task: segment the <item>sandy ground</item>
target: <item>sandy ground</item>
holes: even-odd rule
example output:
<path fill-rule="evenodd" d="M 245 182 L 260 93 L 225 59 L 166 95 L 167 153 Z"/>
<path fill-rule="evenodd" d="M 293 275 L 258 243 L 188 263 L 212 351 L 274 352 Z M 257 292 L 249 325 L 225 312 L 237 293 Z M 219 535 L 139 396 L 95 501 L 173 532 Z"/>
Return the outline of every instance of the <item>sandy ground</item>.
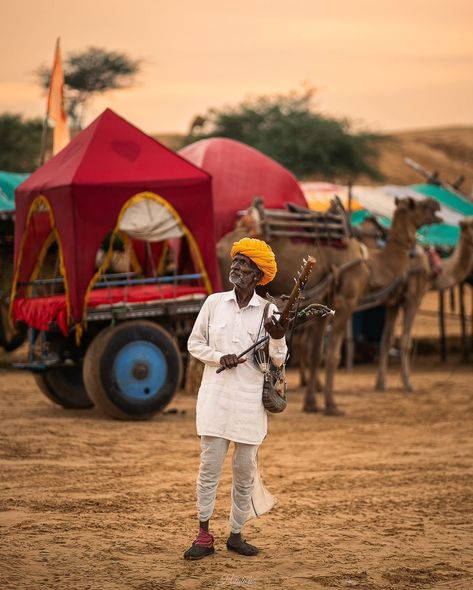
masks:
<path fill-rule="evenodd" d="M 413 338 L 431 338 L 437 340 L 440 336 L 440 332 L 439 323 L 437 315 L 439 307 L 439 299 L 438 292 L 428 292 L 423 298 L 420 311 L 416 316 L 412 333 Z M 459 307 L 458 291 L 456 288 L 454 302 L 451 301 L 449 291 L 445 296 L 445 309 L 446 313 L 445 322 L 446 337 L 459 336 L 461 333 L 461 321 Z M 473 289 L 467 284 L 465 291 L 465 307 L 467 332 L 471 341 L 471 334 L 473 327 Z M 402 316 L 397 326 L 397 334 L 399 335 L 401 331 L 402 321 Z"/>
<path fill-rule="evenodd" d="M 260 555 L 250 559 L 228 553 L 225 547 L 231 476 L 227 457 L 213 522 L 217 554 L 200 562 L 185 563 L 181 555 L 195 535 L 194 491 L 200 446 L 194 430 L 194 398 L 179 393 L 170 405 L 177 410 L 143 423 L 124 423 L 103 418 L 94 411 L 64 411 L 41 396 L 30 375 L 0 368 L 0 479 L 0 588 L 111 589 L 326 588 L 358 588 L 363 590 L 429 588 L 473 589 L 472 404 L 473 368 L 451 362 L 447 367 L 431 361 L 415 369 L 416 394 L 401 394 L 398 375 L 390 374 L 391 390 L 385 394 L 372 393 L 373 367 L 357 367 L 351 376 L 340 370 L 337 385 L 339 403 L 347 416 L 334 418 L 300 413 L 302 392 L 295 387 L 295 374 L 290 372 L 290 407 L 283 415 L 270 417 L 270 434 L 260 450 L 260 462 L 265 483 L 280 501 L 271 513 L 247 524 L 246 537 L 261 548 Z"/>

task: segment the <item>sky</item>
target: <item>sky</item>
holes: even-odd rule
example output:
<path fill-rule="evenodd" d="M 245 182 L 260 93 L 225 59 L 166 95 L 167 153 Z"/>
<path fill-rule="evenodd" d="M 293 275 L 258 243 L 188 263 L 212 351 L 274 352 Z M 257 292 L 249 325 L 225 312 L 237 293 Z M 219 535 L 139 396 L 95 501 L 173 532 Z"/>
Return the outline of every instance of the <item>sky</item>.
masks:
<path fill-rule="evenodd" d="M 143 59 L 142 70 L 133 88 L 113 92 L 94 100 L 87 113 L 86 124 L 108 107 L 148 133 L 186 133 L 193 118 L 209 109 L 235 105 L 248 98 L 263 95 L 285 94 L 307 85 L 317 88 L 314 107 L 326 115 L 351 118 L 356 127 L 385 131 L 473 124 L 473 2 L 469 0 L 244 0 L 233 2 L 222 0 L 86 0 L 76 1 L 0 0 L 2 28 L 0 39 L 0 112 L 20 113 L 27 117 L 43 116 L 46 102 L 35 82 L 34 70 L 40 65 L 52 65 L 55 41 L 60 36 L 63 55 L 95 46 L 127 53 L 130 57 Z"/>

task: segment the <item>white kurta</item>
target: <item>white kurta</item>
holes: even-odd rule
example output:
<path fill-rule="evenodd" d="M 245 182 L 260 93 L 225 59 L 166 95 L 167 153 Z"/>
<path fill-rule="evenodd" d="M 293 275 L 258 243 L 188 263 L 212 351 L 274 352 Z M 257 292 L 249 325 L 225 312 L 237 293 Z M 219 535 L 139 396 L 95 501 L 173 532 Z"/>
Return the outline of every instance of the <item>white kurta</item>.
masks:
<path fill-rule="evenodd" d="M 216 370 L 220 365 L 220 358 L 227 354 L 239 354 L 256 342 L 266 301 L 255 293 L 246 307 L 240 310 L 234 291 L 212 294 L 206 300 L 197 318 L 188 342 L 188 350 L 196 358 L 205 363 L 205 367 L 197 401 L 197 414 L 196 419 L 198 435 L 216 436 L 237 442 L 249 444 L 261 444 L 267 432 L 267 416 L 262 401 L 263 374 L 254 362 L 253 350 L 246 355 L 247 361 L 232 369 L 228 369 L 218 374 Z M 269 339 L 269 354 L 274 364 L 279 367 L 284 361 L 287 351 L 285 339 Z M 272 303 L 269 310 L 269 316 L 277 309 Z M 260 338 L 267 334 L 262 325 Z"/>

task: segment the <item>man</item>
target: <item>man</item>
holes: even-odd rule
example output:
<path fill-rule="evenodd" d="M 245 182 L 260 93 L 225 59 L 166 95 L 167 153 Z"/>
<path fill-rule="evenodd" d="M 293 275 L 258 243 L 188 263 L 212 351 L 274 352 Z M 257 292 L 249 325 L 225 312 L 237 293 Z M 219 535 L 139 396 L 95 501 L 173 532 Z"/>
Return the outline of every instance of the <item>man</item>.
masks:
<path fill-rule="evenodd" d="M 234 443 L 233 461 L 232 507 L 229 520 L 231 532 L 227 540 L 227 548 L 242 555 L 251 556 L 258 554 L 258 549 L 242 538 L 241 531 L 252 509 L 252 494 L 255 480 L 258 476 L 256 459 L 258 448 L 267 433 L 267 416 L 262 402 L 263 374 L 255 363 L 252 351 L 244 359 L 237 356 L 262 337 L 265 329 L 269 336 L 269 354 L 276 367 L 284 363 L 287 351 L 284 329 L 273 314 L 275 306 L 271 304 L 267 320 L 263 316 L 266 301 L 255 293 L 255 286 L 269 283 L 276 276 L 277 268 L 274 253 L 265 242 L 248 237 L 234 243 L 231 252 L 232 261 L 229 278 L 235 290 L 210 295 L 201 309 L 188 342 L 188 350 L 196 358 L 206 364 L 197 401 L 197 432 L 201 439 L 201 462 L 197 482 L 197 504 L 199 524 L 199 535 L 184 555 L 185 559 L 196 560 L 214 553 L 214 539 L 209 530 L 209 521 L 214 510 L 216 494 L 222 467 L 230 442 Z M 215 372 L 220 366 L 226 369 L 220 373 Z"/>

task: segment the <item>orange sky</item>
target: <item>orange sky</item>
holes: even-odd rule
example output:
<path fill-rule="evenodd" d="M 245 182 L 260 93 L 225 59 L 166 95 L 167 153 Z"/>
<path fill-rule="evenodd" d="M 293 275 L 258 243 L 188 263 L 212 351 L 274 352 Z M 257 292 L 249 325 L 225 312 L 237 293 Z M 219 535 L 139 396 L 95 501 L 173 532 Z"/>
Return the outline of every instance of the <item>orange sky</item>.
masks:
<path fill-rule="evenodd" d="M 107 106 L 148 132 L 184 132 L 195 115 L 209 108 L 236 103 L 248 96 L 286 92 L 306 82 L 319 89 L 316 104 L 325 113 L 349 118 L 378 130 L 392 130 L 457 124 L 473 125 L 473 0 L 323 0 L 240 0 L 236 2 L 221 0 L 178 1 L 162 0 L 100 0 L 63 1 L 14 0 L 1 8 L 2 31 L 0 38 L 0 111 L 18 112 L 30 116 L 42 116 L 46 102 L 33 82 L 33 71 L 40 63 L 52 64 L 55 39 L 61 35 L 63 54 L 93 45 L 124 52 L 146 60 L 138 85 L 132 89 L 115 92 L 95 101 L 88 112 L 87 123 Z"/>

